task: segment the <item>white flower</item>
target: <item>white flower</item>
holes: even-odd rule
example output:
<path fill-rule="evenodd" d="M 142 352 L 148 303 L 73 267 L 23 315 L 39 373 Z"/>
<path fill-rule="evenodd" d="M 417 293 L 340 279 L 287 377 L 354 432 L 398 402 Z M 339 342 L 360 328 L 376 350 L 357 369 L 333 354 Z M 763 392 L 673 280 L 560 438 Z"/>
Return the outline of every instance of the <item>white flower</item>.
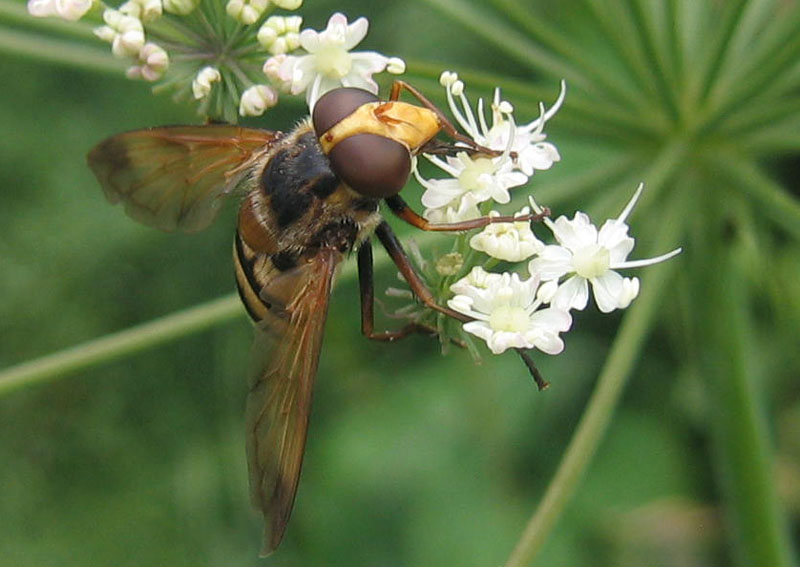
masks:
<path fill-rule="evenodd" d="M 531 229 L 530 221 L 518 222 L 493 223 L 488 225 L 479 233 L 470 238 L 470 245 L 473 249 L 484 252 L 492 257 L 511 262 L 520 262 L 527 259 L 544 248 L 544 244 L 535 237 Z M 529 215 L 530 209 L 526 207 L 514 216 Z M 490 210 L 489 217 L 501 216 L 499 212 Z"/>
<path fill-rule="evenodd" d="M 291 11 L 298 9 L 302 4 L 304 0 L 271 0 L 273 4 L 279 8 L 286 10 Z"/>
<path fill-rule="evenodd" d="M 129 78 L 136 79 L 140 78 L 151 82 L 159 79 L 167 69 L 169 65 L 169 58 L 167 52 L 157 44 L 149 42 L 143 46 L 138 55 L 138 60 L 139 64 L 129 67 L 126 74 Z"/>
<path fill-rule="evenodd" d="M 262 69 L 267 78 L 281 90 L 287 92 L 290 90 L 291 84 L 291 79 L 287 80 L 281 73 L 281 70 L 288 57 L 286 54 L 277 54 L 267 59 Z"/>
<path fill-rule="evenodd" d="M 298 48 L 300 43 L 299 29 L 303 19 L 299 16 L 270 16 L 264 23 L 259 30 L 257 35 L 257 39 L 260 44 L 274 55 L 283 54 Z"/>
<path fill-rule="evenodd" d="M 177 15 L 187 15 L 193 11 L 197 6 L 200 0 L 163 0 L 163 10 L 169 13 Z"/>
<path fill-rule="evenodd" d="M 303 30 L 300 34 L 300 46 L 309 54 L 300 56 L 286 56 L 276 74 L 279 84 L 288 86 L 288 90 L 293 94 L 306 93 L 306 101 L 311 109 L 322 94 L 339 86 L 358 87 L 374 93 L 378 93 L 378 85 L 372 80 L 372 74 L 383 71 L 387 66 L 388 58 L 376 52 L 350 52 L 366 35 L 368 28 L 367 18 L 360 18 L 349 25 L 346 17 L 340 13 L 336 13 L 329 19 L 327 28 L 320 32 L 309 29 Z"/>
<path fill-rule="evenodd" d="M 278 100 L 278 94 L 272 87 L 265 85 L 254 85 L 245 90 L 241 95 L 239 111 L 241 116 L 259 116 L 263 114 L 265 110 L 275 105 Z"/>
<path fill-rule="evenodd" d="M 440 83 L 445 86 L 449 106 L 454 117 L 466 134 L 479 144 L 498 151 L 507 151 L 515 156 L 514 166 L 530 177 L 535 171 L 549 169 L 553 163 L 560 160 L 560 155 L 553 144 L 544 141 L 546 137 L 543 130 L 545 124 L 560 108 L 564 100 L 566 91 L 565 82 L 561 82 L 560 94 L 551 108 L 547 110 L 540 103 L 540 117 L 523 126 L 516 126 L 513 117 L 513 107 L 506 101 L 500 100 L 500 89 L 495 89 L 492 105 L 492 124 L 490 128 L 487 124 L 484 111 L 483 99 L 479 99 L 477 109 L 477 121 L 464 91 L 464 84 L 459 80 L 456 73 L 445 71 L 440 75 Z M 459 98 L 463 112 L 456 103 L 455 97 Z"/>
<path fill-rule="evenodd" d="M 606 313 L 615 309 L 627 307 L 639 293 L 639 280 L 635 278 L 624 278 L 614 270 L 619 269 L 640 267 L 664 261 L 681 252 L 680 248 L 654 258 L 632 261 L 626 260 L 634 245 L 634 239 L 628 235 L 628 226 L 624 223 L 642 192 L 641 184 L 619 217 L 606 221 L 599 232 L 585 213 L 577 212 L 571 221 L 563 216 L 553 221 L 545 218 L 544 223 L 550 228 L 559 244 L 546 246 L 529 264 L 529 272 L 545 281 L 556 281 L 563 277 L 568 276 L 552 297 L 551 305 L 563 309 L 584 309 L 588 301 L 588 286 L 591 282 L 594 297 L 600 311 Z M 537 213 L 541 211 L 531 198 L 531 204 Z"/>
<path fill-rule="evenodd" d="M 481 124 L 483 139 L 480 143 L 490 148 L 498 150 L 509 147 L 512 154 L 516 156 L 514 162 L 516 167 L 528 176 L 533 175 L 536 170 L 548 170 L 555 162 L 560 161 L 560 156 L 556 147 L 552 144 L 544 141 L 546 137 L 543 132 L 544 124 L 561 108 L 565 95 L 565 84 L 562 80 L 560 94 L 553 106 L 547 111 L 540 102 L 540 117 L 525 125 L 519 126 L 514 123 L 513 119 L 505 118 L 505 113 L 500 111 L 502 103 L 499 89 L 495 89 L 492 107 L 492 126 L 487 131 L 485 122 L 481 119 Z"/>
<path fill-rule="evenodd" d="M 426 190 L 422 197 L 422 204 L 429 209 L 434 209 L 450 207 L 459 207 L 458 200 L 470 193 L 478 204 L 491 199 L 504 205 L 510 201 L 509 189 L 527 182 L 527 176 L 520 172 L 513 171 L 513 164 L 507 155 L 494 158 L 479 155 L 471 156 L 465 152 L 458 152 L 455 157 L 449 155 L 443 160 L 434 156 L 424 156 L 431 162 L 451 176 L 445 179 L 423 179 L 415 169 L 416 177 Z"/>
<path fill-rule="evenodd" d="M 492 107 L 493 118 L 491 129 L 486 122 L 482 98 L 478 103 L 477 120 L 464 93 L 464 86 L 455 73 L 445 71 L 440 77 L 440 83 L 446 87 L 448 102 L 454 117 L 465 133 L 478 144 L 503 153 L 499 156 L 471 155 L 466 152 L 442 158 L 429 155 L 424 156 L 451 177 L 443 179 L 423 179 L 415 169 L 415 174 L 426 190 L 421 200 L 427 209 L 458 208 L 459 199 L 471 192 L 478 203 L 491 199 L 502 204 L 510 202 L 509 189 L 526 183 L 533 170 L 528 164 L 535 162 L 538 168 L 548 167 L 558 155 L 554 148 L 549 165 L 537 154 L 537 160 L 530 158 L 532 134 L 526 129 L 539 125 L 535 135 L 537 140 L 542 139 L 541 128 L 546 117 L 558 110 L 556 105 L 548 115 L 543 115 L 539 120 L 519 130 L 514 124 L 512 104 L 500 100 L 497 89 Z M 463 111 L 456 104 L 454 96 L 459 98 Z"/>
<path fill-rule="evenodd" d="M 125 14 L 139 19 L 143 22 L 149 22 L 159 18 L 162 14 L 162 4 L 161 0 L 129 0 L 119 7 L 119 11 Z"/>
<path fill-rule="evenodd" d="M 392 74 L 399 75 L 405 73 L 406 68 L 406 64 L 404 60 L 398 57 L 390 57 L 387 61 L 386 71 Z"/>
<path fill-rule="evenodd" d="M 93 4 L 93 0 L 29 0 L 27 4 L 27 9 L 29 14 L 36 17 L 59 17 L 67 20 L 74 21 L 78 20 L 90 10 Z"/>
<path fill-rule="evenodd" d="M 499 354 L 510 348 L 536 348 L 548 354 L 557 354 L 563 351 L 564 344 L 558 333 L 568 331 L 573 320 L 567 311 L 551 307 L 540 310 L 541 301 L 537 299 L 538 276 L 522 281 L 517 274 L 494 274 L 485 272 L 481 267 L 475 267 L 469 275 L 451 286 L 451 290 L 458 295 L 447 302 L 449 307 L 474 319 L 463 326 L 463 330 L 485 340 L 493 354 Z"/>
<path fill-rule="evenodd" d="M 430 222 L 436 224 L 445 224 L 454 223 L 477 218 L 482 216 L 480 211 L 477 207 L 478 202 L 472 193 L 467 193 L 459 200 L 454 202 L 455 206 L 451 203 L 443 207 L 426 209 L 423 214 L 424 218 Z"/>
<path fill-rule="evenodd" d="M 226 10 L 227 14 L 242 24 L 249 25 L 255 23 L 261 16 L 269 4 L 269 0 L 229 0 L 226 6 Z"/>
<path fill-rule="evenodd" d="M 124 14 L 118 10 L 106 9 L 102 15 L 106 25 L 95 29 L 94 33 L 101 39 L 112 43 L 112 53 L 118 57 L 137 57 L 145 43 L 145 38 L 142 23 L 138 18 Z"/>
<path fill-rule="evenodd" d="M 192 83 L 192 91 L 195 99 L 201 99 L 209 95 L 213 83 L 221 81 L 221 75 L 218 69 L 210 66 L 206 66 L 198 72 Z"/>

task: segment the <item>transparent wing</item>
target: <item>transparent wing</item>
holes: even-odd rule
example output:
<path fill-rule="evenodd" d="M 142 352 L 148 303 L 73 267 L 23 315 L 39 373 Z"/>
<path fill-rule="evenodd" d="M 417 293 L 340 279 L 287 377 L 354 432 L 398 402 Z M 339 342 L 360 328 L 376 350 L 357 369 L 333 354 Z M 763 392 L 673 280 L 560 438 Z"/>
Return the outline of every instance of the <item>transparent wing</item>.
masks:
<path fill-rule="evenodd" d="M 108 138 L 92 149 L 88 156 L 88 163 L 112 203 L 123 202 L 128 215 L 142 223 L 168 231 L 179 229 L 188 232 L 201 230 L 212 223 L 225 197 L 246 177 L 280 134 L 264 130 L 249 129 L 228 125 L 206 125 L 202 126 L 177 126 L 146 129 L 128 132 Z"/>
<path fill-rule="evenodd" d="M 270 342 L 272 349 L 264 363 L 257 365 L 247 402 L 247 447 L 251 494 L 254 504 L 263 512 L 265 523 L 263 555 L 267 555 L 276 549 L 282 538 L 291 513 L 297 489 L 306 441 L 314 378 L 317 370 L 330 292 L 335 269 L 342 256 L 337 250 L 323 249 L 309 262 L 280 275 L 276 293 L 268 289 L 276 316 L 267 317 L 257 331 L 256 348 Z"/>

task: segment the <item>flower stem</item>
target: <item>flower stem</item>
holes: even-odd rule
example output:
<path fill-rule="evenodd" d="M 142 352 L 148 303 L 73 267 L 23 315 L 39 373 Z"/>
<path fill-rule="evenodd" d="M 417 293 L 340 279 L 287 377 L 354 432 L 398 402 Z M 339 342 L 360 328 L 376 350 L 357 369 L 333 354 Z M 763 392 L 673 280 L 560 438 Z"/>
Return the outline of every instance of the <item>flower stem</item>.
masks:
<path fill-rule="evenodd" d="M 650 268 L 642 293 L 626 316 L 599 377 L 597 384 L 561 462 L 538 507 L 526 526 L 504 567 L 521 567 L 529 563 L 542 547 L 569 499 L 577 487 L 608 426 L 634 364 L 655 318 L 662 298 L 677 267 L 677 261 Z M 684 196 L 678 194 L 663 220 L 662 231 L 655 246 L 656 251 L 672 247 L 679 240 L 686 214 Z"/>
<path fill-rule="evenodd" d="M 227 296 L 115 333 L 6 369 L 0 372 L 0 396 L 65 375 L 193 333 L 201 331 L 241 316 L 244 312 L 235 293 Z"/>
<path fill-rule="evenodd" d="M 760 168 L 741 156 L 720 152 L 712 158 L 717 174 L 724 177 L 732 186 L 738 189 L 756 204 L 760 211 L 779 225 L 788 233 L 800 239 L 800 202 L 780 185 L 766 175 Z"/>
<path fill-rule="evenodd" d="M 0 52 L 31 58 L 36 60 L 65 65 L 84 70 L 113 74 L 124 78 L 124 65 L 121 61 L 113 59 L 107 50 L 88 46 L 83 42 L 72 40 L 59 40 L 27 32 L 16 31 L 0 27 Z"/>
<path fill-rule="evenodd" d="M 24 4 L 17 2 L 10 2 L 6 0 L 0 0 L 0 24 L 17 29 L 24 27 L 39 32 L 84 40 L 99 41 L 92 32 L 94 26 L 84 21 L 74 22 L 52 17 L 44 18 L 34 17 L 29 14 Z"/>
<path fill-rule="evenodd" d="M 244 314 L 239 298 L 235 293 L 138 325 L 131 328 L 52 353 L 0 371 L 0 397 L 19 389 L 67 376 L 72 373 L 147 349 L 160 344 L 225 323 Z M 339 281 L 350 280 L 356 276 L 355 263 L 349 262 L 341 271 Z M 374 265 L 376 269 L 389 263 L 388 255 L 380 255 L 375 258 Z M 423 242 L 431 242 L 436 233 L 426 233 L 418 239 Z"/>
<path fill-rule="evenodd" d="M 691 294 L 695 334 L 702 342 L 695 346 L 695 356 L 706 387 L 711 423 L 712 452 L 722 492 L 722 501 L 729 527 L 728 538 L 736 564 L 757 567 L 777 567 L 793 565 L 790 535 L 776 493 L 772 456 L 762 397 L 755 384 L 761 377 L 750 356 L 752 338 L 759 332 L 754 330 L 744 307 L 749 304 L 747 285 L 736 258 L 737 232 L 725 210 L 720 210 L 718 198 L 708 201 L 702 225 L 693 241 L 694 277 L 689 279 L 695 284 Z"/>

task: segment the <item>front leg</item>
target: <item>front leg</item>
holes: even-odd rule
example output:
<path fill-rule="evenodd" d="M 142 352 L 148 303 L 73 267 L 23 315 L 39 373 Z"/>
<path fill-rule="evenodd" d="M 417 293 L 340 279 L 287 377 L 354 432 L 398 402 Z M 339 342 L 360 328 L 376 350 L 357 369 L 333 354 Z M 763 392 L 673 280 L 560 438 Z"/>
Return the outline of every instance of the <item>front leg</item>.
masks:
<path fill-rule="evenodd" d="M 436 224 L 429 221 L 409 207 L 405 201 L 398 194 L 384 199 L 392 212 L 401 219 L 415 227 L 425 231 L 449 232 L 466 231 L 484 227 L 490 224 L 514 222 L 539 221 L 548 216 L 551 212 L 546 207 L 540 214 L 527 214 L 515 216 L 485 216 L 460 222 Z"/>
<path fill-rule="evenodd" d="M 368 238 L 361 245 L 358 252 L 358 263 L 359 285 L 361 305 L 361 326 L 362 334 L 372 340 L 391 342 L 405 337 L 413 333 L 422 333 L 436 336 L 437 332 L 433 327 L 417 323 L 408 323 L 398 330 L 377 332 L 374 329 L 374 293 L 373 260 L 371 243 Z"/>
<path fill-rule="evenodd" d="M 468 322 L 474 320 L 463 314 L 438 304 L 430 291 L 409 260 L 396 236 L 386 221 L 382 221 L 378 226 L 375 233 L 416 296 L 428 307 L 462 322 Z M 543 377 L 526 349 L 516 348 L 517 353 L 522 359 L 534 380 L 539 390 L 544 390 L 550 385 Z M 369 307 L 369 326 L 371 331 L 372 319 L 372 258 L 371 247 L 365 254 L 364 261 L 369 263 L 369 291 L 367 295 Z M 364 313 L 365 281 L 361 278 L 362 294 L 362 330 L 364 327 Z M 361 275 L 362 258 L 360 250 L 359 255 L 359 272 Z M 413 331 L 409 330 L 400 336 L 404 336 Z"/>

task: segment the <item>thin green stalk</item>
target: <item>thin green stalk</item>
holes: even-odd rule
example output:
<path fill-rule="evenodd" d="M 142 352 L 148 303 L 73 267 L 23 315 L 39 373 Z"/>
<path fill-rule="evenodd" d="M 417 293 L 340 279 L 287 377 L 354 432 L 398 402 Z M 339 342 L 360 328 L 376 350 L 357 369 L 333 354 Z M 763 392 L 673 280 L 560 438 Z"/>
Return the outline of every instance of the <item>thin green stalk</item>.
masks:
<path fill-rule="evenodd" d="M 700 50 L 691 60 L 696 60 L 697 64 L 691 69 L 689 89 L 692 98 L 697 99 L 706 98 L 715 83 L 727 49 L 731 39 L 741 19 L 742 14 L 746 7 L 747 0 L 731 0 L 715 10 L 713 24 L 704 26 L 702 31 L 706 34 L 713 29 L 711 36 L 707 41 L 699 44 Z"/>
<path fill-rule="evenodd" d="M 793 564 L 791 540 L 776 492 L 774 467 L 762 399 L 756 383 L 760 377 L 749 353 L 753 349 L 752 338 L 756 333 L 746 312 L 749 301 L 745 278 L 738 268 L 735 256 L 736 232 L 731 233 L 729 211 L 719 206 L 720 198 L 716 195 L 706 199 L 706 213 L 697 224 L 693 241 L 694 275 L 691 279 L 694 283 L 692 313 L 697 336 L 703 342 L 694 348 L 705 385 L 711 412 L 713 452 L 729 529 L 728 535 L 737 565 L 752 567 L 785 567 Z"/>
<path fill-rule="evenodd" d="M 644 57 L 652 71 L 654 92 L 655 97 L 661 99 L 673 120 L 678 119 L 678 111 L 675 93 L 677 86 L 670 62 L 670 50 L 663 38 L 664 21 L 650 16 L 654 13 L 666 12 L 666 6 L 664 1 L 653 3 L 654 9 L 649 0 L 647 5 L 643 5 L 642 0 L 631 1 L 631 13 Z"/>
<path fill-rule="evenodd" d="M 108 49 L 102 49 L 102 44 L 96 47 L 90 47 L 83 43 L 69 40 L 60 40 L 29 33 L 0 28 L 0 52 L 9 55 L 14 55 L 33 59 L 44 62 L 53 63 L 83 70 L 102 72 L 124 78 L 124 63 L 112 58 Z"/>
<path fill-rule="evenodd" d="M 796 116 L 789 120 L 786 120 L 770 128 L 765 128 L 755 132 L 742 142 L 741 150 L 758 158 L 773 158 L 777 155 L 796 154 L 800 153 L 800 116 Z"/>
<path fill-rule="evenodd" d="M 797 25 L 784 29 L 784 36 L 774 28 L 764 32 L 765 36 L 771 38 L 779 37 L 780 41 L 776 43 L 776 49 L 771 51 L 761 59 L 755 61 L 751 67 L 741 66 L 736 69 L 737 73 L 718 82 L 709 94 L 707 111 L 710 119 L 704 126 L 706 131 L 716 130 L 720 122 L 736 115 L 742 107 L 753 106 L 761 94 L 773 84 L 775 77 L 779 77 L 785 72 L 791 71 L 800 55 L 800 38 L 797 34 Z"/>
<path fill-rule="evenodd" d="M 195 332 L 199 332 L 244 315 L 238 296 L 233 294 L 168 315 L 140 325 L 68 348 L 20 365 L 5 369 L 0 374 L 0 396 L 63 376 L 173 340 Z"/>
<path fill-rule="evenodd" d="M 800 202 L 783 187 L 771 179 L 757 166 L 744 157 L 737 154 L 725 153 L 716 153 L 709 156 L 709 160 L 715 167 L 715 173 L 741 192 L 753 202 L 753 208 L 779 225 L 784 230 L 800 240 Z"/>
<path fill-rule="evenodd" d="M 587 90 L 594 90 L 595 84 L 571 64 L 558 57 L 553 56 L 551 52 L 536 45 L 524 35 L 479 11 L 475 7 L 460 0 L 423 0 L 428 4 L 460 23 L 477 36 L 482 38 L 501 52 L 505 52 L 522 65 L 532 68 L 542 69 L 553 75 L 564 79 Z"/>
<path fill-rule="evenodd" d="M 604 34 L 609 46 L 614 49 L 620 60 L 625 65 L 644 97 L 650 98 L 652 94 L 653 75 L 645 58 L 637 43 L 631 39 L 635 35 L 632 24 L 630 11 L 619 3 L 609 2 L 598 0 L 584 0 L 584 4 L 592 11 L 592 16 L 598 27 Z"/>
<path fill-rule="evenodd" d="M 83 40 L 100 41 L 93 34 L 93 25 L 83 21 L 76 22 L 63 20 L 58 18 L 42 18 L 31 16 L 27 11 L 25 4 L 18 2 L 10 2 L 6 0 L 0 0 L 0 28 L 7 26 L 18 30 L 22 27 L 49 35 L 56 34 L 63 37 L 71 37 Z"/>
<path fill-rule="evenodd" d="M 642 94 L 626 84 L 625 78 L 612 73 L 598 65 L 596 59 L 592 59 L 592 52 L 583 48 L 571 38 L 558 33 L 557 27 L 538 16 L 537 12 L 514 0 L 493 0 L 492 3 L 505 15 L 508 20 L 517 24 L 527 33 L 530 41 L 537 41 L 546 48 L 563 56 L 566 61 L 571 61 L 592 81 L 603 89 L 614 98 L 619 98 L 623 101 L 625 106 L 641 104 Z"/>
<path fill-rule="evenodd" d="M 777 129 L 784 129 L 788 132 L 793 131 L 796 135 L 800 135 L 800 130 L 787 128 L 787 122 L 800 117 L 800 100 L 794 97 L 784 99 L 772 98 L 768 104 L 750 106 L 743 108 L 740 112 L 733 116 L 722 125 L 724 135 L 730 139 L 739 139 L 741 143 L 749 145 L 751 138 L 759 134 L 760 129 L 772 130 Z"/>
<path fill-rule="evenodd" d="M 522 567 L 529 564 L 543 546 L 570 498 L 574 493 L 606 431 L 634 365 L 657 315 L 659 305 L 680 262 L 675 260 L 649 270 L 641 295 L 626 315 L 600 374 L 597 384 L 557 470 L 535 512 L 526 526 L 516 546 L 506 562 L 504 567 Z M 685 199 L 676 197 L 662 225 L 662 229 L 655 250 L 663 251 L 675 245 L 682 235 L 683 221 L 687 216 Z"/>
<path fill-rule="evenodd" d="M 244 314 L 238 295 L 232 294 L 141 324 L 131 328 L 52 353 L 0 371 L 0 396 L 28 387 L 66 376 L 78 371 L 132 354 L 227 322 Z M 348 262 L 342 269 L 339 279 L 352 279 L 356 276 L 355 262 Z M 388 255 L 378 255 L 373 262 L 378 269 L 389 262 Z M 433 233 L 425 233 L 417 240 L 421 243 L 427 243 L 437 236 Z"/>
<path fill-rule="evenodd" d="M 797 29 L 800 24 L 800 13 L 795 7 L 787 6 L 782 9 L 768 9 L 753 1 L 749 3 L 741 19 L 740 23 L 725 52 L 718 77 L 708 95 L 709 102 L 712 107 L 724 105 L 728 110 L 736 109 L 764 88 L 772 84 L 773 80 L 796 61 L 800 48 L 800 42 L 797 37 Z M 790 14 L 785 11 L 794 10 Z"/>
<path fill-rule="evenodd" d="M 555 474 L 537 508 L 526 526 L 505 567 L 521 567 L 529 562 L 540 550 L 582 477 L 604 434 L 636 358 L 645 339 L 668 281 L 677 263 L 673 261 L 650 269 L 646 286 L 625 318 L 598 379 L 596 387 Z M 688 216 L 686 198 L 687 190 L 673 194 L 671 204 L 661 218 L 662 231 L 654 246 L 654 255 L 675 246 L 680 240 L 685 220 Z M 676 171 L 686 150 L 684 146 L 677 144 L 664 149 L 645 177 L 654 190 L 645 192 L 650 202 L 659 194 Z"/>

